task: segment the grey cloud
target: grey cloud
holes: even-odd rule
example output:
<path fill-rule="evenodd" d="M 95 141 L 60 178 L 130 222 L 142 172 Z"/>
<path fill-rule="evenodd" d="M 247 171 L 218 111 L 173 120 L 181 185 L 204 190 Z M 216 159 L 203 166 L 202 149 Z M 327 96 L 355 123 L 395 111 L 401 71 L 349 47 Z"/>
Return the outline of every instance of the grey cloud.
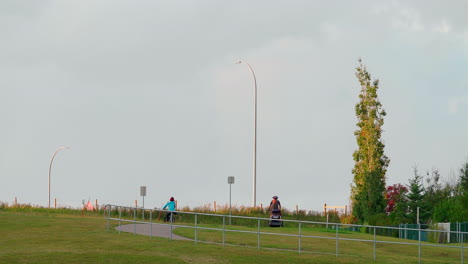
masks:
<path fill-rule="evenodd" d="M 0 189 L 0 201 L 18 195 L 34 203 L 42 203 L 49 156 L 57 145 L 68 144 L 73 147 L 55 165 L 59 198 L 73 202 L 96 194 L 109 200 L 129 204 L 137 197 L 137 186 L 147 184 L 151 193 L 149 198 L 155 205 L 173 194 L 186 204 L 196 196 L 195 204 L 225 199 L 225 176 L 236 175 L 234 199 L 240 204 L 249 204 L 251 191 L 252 137 L 252 78 L 247 68 L 232 63 L 237 59 L 249 60 L 257 73 L 259 89 L 259 151 L 258 162 L 259 200 L 277 193 L 292 207 L 297 200 L 300 207 L 319 209 L 323 202 L 338 204 L 347 203 L 351 179 L 352 151 L 356 148 L 353 136 L 355 125 L 354 106 L 359 88 L 354 76 L 357 57 L 362 57 L 372 74 L 382 81 L 381 98 L 388 113 L 384 134 L 392 164 L 389 170 L 389 183 L 405 182 L 415 161 L 423 160 L 428 164 L 448 168 L 448 159 L 464 158 L 463 146 L 451 149 L 451 144 L 445 145 L 448 127 L 455 133 L 449 138 L 462 139 L 468 129 L 462 119 L 465 108 L 459 106 L 459 115 L 446 116 L 449 98 L 466 96 L 466 77 L 467 46 L 452 35 L 426 31 L 410 32 L 393 27 L 394 18 L 411 26 L 411 16 L 402 18 L 398 10 L 408 8 L 426 30 L 446 18 L 453 30 L 466 29 L 466 20 L 461 15 L 464 2 L 450 2 L 445 8 L 436 2 L 388 4 L 384 2 L 354 1 L 331 2 L 309 1 L 282 2 L 268 1 L 237 1 L 222 3 L 218 1 L 140 1 L 51 1 L 30 5 L 2 1 L 0 5 L 2 38 L 0 45 L 1 92 L 0 107 L 5 128 L 0 133 L 0 174 L 14 175 L 8 186 L 15 186 L 26 179 L 32 183 L 23 189 Z M 438 147 L 449 152 L 444 159 L 434 149 Z M 84 182 L 96 180 L 96 185 L 84 188 Z M 172 188 L 171 181 L 178 181 L 177 188 Z"/>

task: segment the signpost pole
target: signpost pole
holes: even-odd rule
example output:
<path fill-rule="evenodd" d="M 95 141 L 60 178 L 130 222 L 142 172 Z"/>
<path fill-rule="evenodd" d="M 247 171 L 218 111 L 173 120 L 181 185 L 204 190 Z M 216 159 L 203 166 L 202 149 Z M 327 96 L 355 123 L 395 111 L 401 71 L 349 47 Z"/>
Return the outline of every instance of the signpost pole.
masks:
<path fill-rule="evenodd" d="M 140 196 L 142 196 L 142 220 L 144 220 L 144 210 L 145 212 L 144 207 L 145 209 L 144 204 L 144 198 L 146 195 L 146 186 L 141 186 L 140 189 Z"/>
<path fill-rule="evenodd" d="M 229 225 L 231 225 L 231 217 L 232 213 L 231 204 L 231 185 L 234 184 L 235 180 L 235 177 L 233 176 L 228 176 L 228 183 L 230 188 L 229 189 Z"/>

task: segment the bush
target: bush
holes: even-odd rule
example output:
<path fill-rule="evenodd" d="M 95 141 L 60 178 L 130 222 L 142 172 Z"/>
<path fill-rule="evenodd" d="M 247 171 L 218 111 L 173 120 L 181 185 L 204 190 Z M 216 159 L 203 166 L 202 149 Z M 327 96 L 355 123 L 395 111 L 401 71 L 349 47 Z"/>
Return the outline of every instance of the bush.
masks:
<path fill-rule="evenodd" d="M 358 222 L 358 218 L 352 215 L 342 215 L 340 218 L 340 222 L 344 224 L 357 224 Z"/>
<path fill-rule="evenodd" d="M 369 225 L 378 226 L 386 226 L 391 225 L 391 221 L 389 217 L 385 214 L 384 213 L 380 213 L 370 216 L 368 219 L 368 223 Z"/>
<path fill-rule="evenodd" d="M 433 218 L 433 222 L 459 222 L 468 221 L 468 208 L 466 208 L 466 204 L 468 204 L 468 194 L 463 196 L 459 196 L 450 198 L 442 201 L 437 204 L 434 209 Z"/>

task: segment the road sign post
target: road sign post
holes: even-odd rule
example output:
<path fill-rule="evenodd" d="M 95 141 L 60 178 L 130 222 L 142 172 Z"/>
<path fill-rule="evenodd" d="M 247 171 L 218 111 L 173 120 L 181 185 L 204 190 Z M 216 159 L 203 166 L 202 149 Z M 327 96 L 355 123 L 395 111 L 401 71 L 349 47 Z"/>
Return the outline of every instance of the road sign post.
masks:
<path fill-rule="evenodd" d="M 235 177 L 233 176 L 228 176 L 229 192 L 229 223 L 231 226 L 231 217 L 232 213 L 231 206 L 231 185 L 234 184 L 235 180 Z"/>
<path fill-rule="evenodd" d="M 144 198 L 146 195 L 146 186 L 141 186 L 140 189 L 140 196 L 142 196 L 142 217 L 144 221 Z"/>

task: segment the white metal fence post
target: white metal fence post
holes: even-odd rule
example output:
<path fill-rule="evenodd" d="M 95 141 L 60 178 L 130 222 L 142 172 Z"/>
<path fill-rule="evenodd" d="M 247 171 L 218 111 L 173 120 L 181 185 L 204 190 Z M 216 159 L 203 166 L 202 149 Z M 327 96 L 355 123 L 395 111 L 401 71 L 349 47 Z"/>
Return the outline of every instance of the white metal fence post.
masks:
<path fill-rule="evenodd" d="M 173 238 L 173 233 L 172 235 L 173 229 L 173 217 L 172 212 L 171 210 L 170 217 L 170 240 L 174 239 Z"/>
<path fill-rule="evenodd" d="M 260 219 L 258 219 L 258 223 L 257 234 L 257 241 L 258 239 L 257 244 L 257 249 L 260 249 Z"/>
<path fill-rule="evenodd" d="M 198 231 L 197 224 L 197 216 L 199 215 L 195 214 L 195 229 L 194 227 L 195 231 L 195 236 L 194 243 L 196 246 L 197 242 L 197 229 Z"/>
<path fill-rule="evenodd" d="M 464 235 L 466 234 L 462 233 L 461 236 L 461 263 L 463 264 L 464 262 L 464 244 L 463 246 L 464 240 Z"/>
<path fill-rule="evenodd" d="M 225 245 L 225 216 L 223 216 L 223 240 L 222 238 L 223 248 Z"/>
<path fill-rule="evenodd" d="M 338 235 L 339 237 L 338 232 L 338 228 L 337 224 L 335 224 L 336 234 L 336 257 L 338 257 L 339 253 L 339 240 Z"/>
<path fill-rule="evenodd" d="M 402 239 L 402 235 L 401 222 L 398 227 L 399 227 L 398 232 L 399 230 L 399 234 L 398 238 Z"/>
<path fill-rule="evenodd" d="M 152 211 L 154 210 L 150 209 L 150 238 L 152 238 L 152 225 L 153 227 L 152 220 Z"/>
<path fill-rule="evenodd" d="M 120 230 L 121 226 L 121 207 L 118 207 L 119 213 L 119 235 L 121 232 L 121 228 Z"/>
<path fill-rule="evenodd" d="M 133 220 L 134 224 L 134 235 L 136 235 L 136 208 L 134 208 L 134 222 Z"/>
<path fill-rule="evenodd" d="M 298 240 L 299 238 L 298 247 L 298 253 L 301 254 L 301 222 L 299 222 L 299 236 Z"/>
<path fill-rule="evenodd" d="M 109 231 L 110 220 L 111 214 L 111 210 L 112 206 L 111 205 L 107 205 L 109 206 L 108 210 L 108 214 L 107 221 L 108 219 L 107 224 L 107 231 Z"/>
<path fill-rule="evenodd" d="M 421 226 L 422 225 L 418 224 L 418 263 L 421 264 Z"/>
<path fill-rule="evenodd" d="M 376 226 L 374 226 L 374 262 L 376 259 Z"/>

